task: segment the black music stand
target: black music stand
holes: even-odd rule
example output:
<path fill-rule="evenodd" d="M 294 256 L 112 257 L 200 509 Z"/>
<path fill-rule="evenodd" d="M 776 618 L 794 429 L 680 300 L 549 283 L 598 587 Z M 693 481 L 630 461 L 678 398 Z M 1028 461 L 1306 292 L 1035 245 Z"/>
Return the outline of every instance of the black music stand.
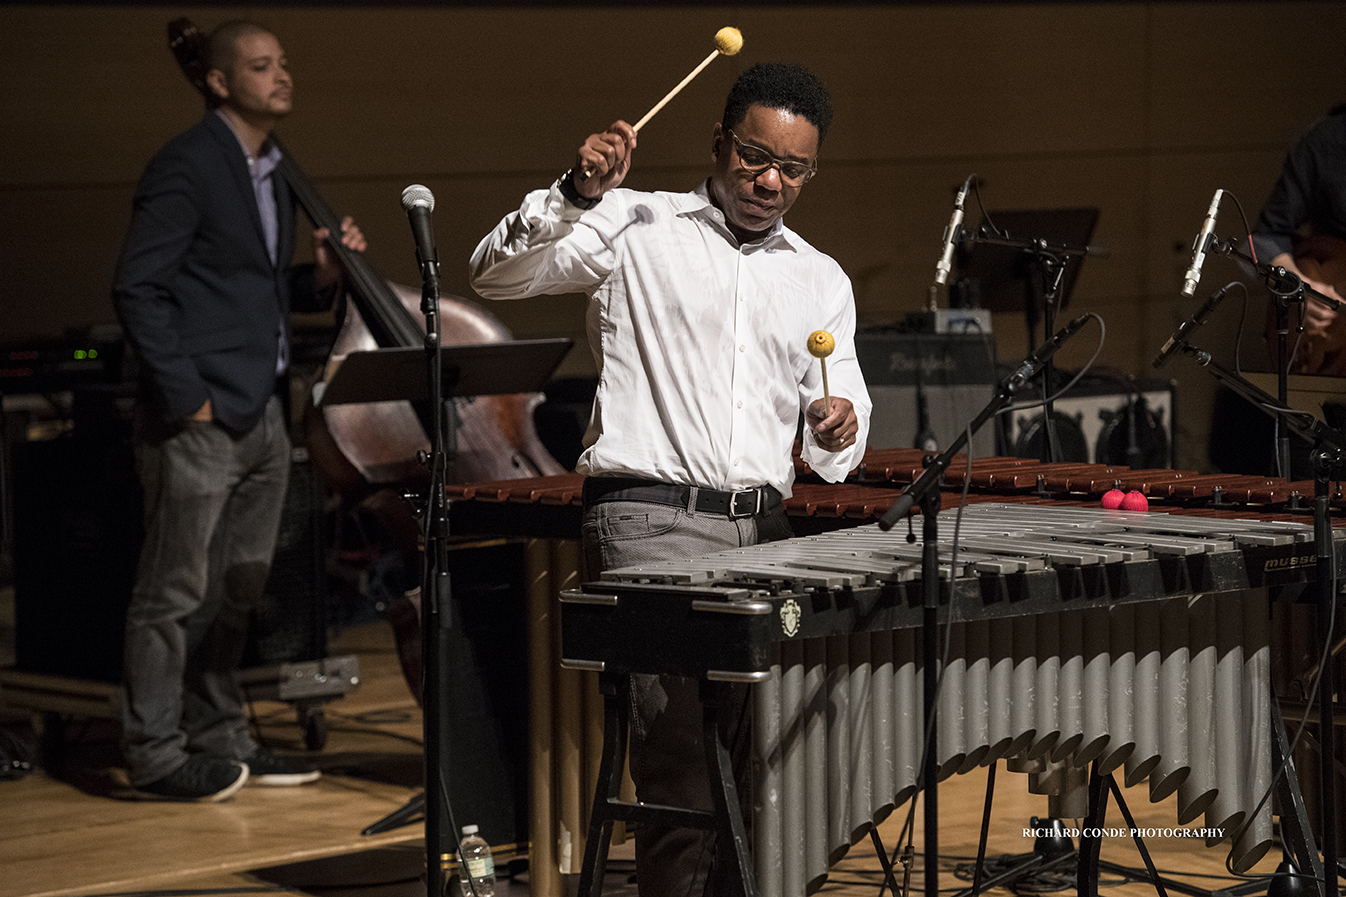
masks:
<path fill-rule="evenodd" d="M 1035 342 L 1039 311 L 1044 310 L 1042 282 L 1035 277 L 1034 260 L 1024 249 L 1014 245 L 995 245 L 977 240 L 982 235 L 997 235 L 1013 239 L 1034 239 L 1061 246 L 1087 247 L 1098 220 L 1099 208 L 1083 208 L 1040 210 L 1018 210 L 986 212 L 981 225 L 959 253 L 959 286 L 968 294 L 977 296 L 980 307 L 996 312 L 1023 311 L 1026 318 L 1030 343 Z M 1063 310 L 1067 305 L 1079 275 L 1079 266 L 1065 270 L 1053 311 Z M 1048 320 L 1045 336 L 1051 335 L 1051 324 Z"/>
<path fill-rule="evenodd" d="M 1070 209 L 987 212 L 979 229 L 965 239 L 959 258 L 960 288 L 964 293 L 978 296 L 981 307 L 1000 312 L 1024 311 L 1029 345 L 1037 344 L 1037 322 L 1041 316 L 1044 342 L 1055 332 L 1055 314 L 1066 307 L 1079 273 L 1083 256 L 1105 254 L 1089 244 L 1099 216 L 1098 208 L 1074 208 Z M 1051 401 L 1044 402 L 1042 461 L 1057 461 L 1054 413 Z M 1047 361 L 1042 378 L 1043 400 L 1049 399 L 1052 387 L 1052 364 Z"/>
<path fill-rule="evenodd" d="M 541 391 L 573 344 L 568 337 L 445 346 L 441 348 L 444 397 L 512 394 Z M 420 347 L 400 347 L 353 352 L 347 355 L 326 385 L 319 402 L 321 406 L 396 400 L 423 401 L 430 397 L 425 375 L 425 350 Z"/>
<path fill-rule="evenodd" d="M 452 397 L 540 392 L 574 342 L 568 338 L 555 338 L 438 347 L 391 348 L 349 353 L 326 383 L 319 401 L 321 406 L 399 400 L 430 401 L 436 384 L 444 407 L 442 442 L 446 456 L 454 450 Z M 457 830 L 448 797 L 447 774 L 448 758 L 439 732 L 446 714 L 442 699 L 453 699 L 441 667 L 442 632 L 451 629 L 450 586 L 444 544 L 449 535 L 441 471 L 432 474 L 426 509 L 425 575 L 422 580 L 422 702 L 425 751 L 425 791 L 394 813 L 366 828 L 362 834 L 373 834 L 411 821 L 421 811 L 426 819 L 427 889 L 435 897 L 443 893 L 444 840 L 441 829 L 441 808 L 447 814 L 455 843 Z M 438 385 L 427 374 L 427 356 L 431 360 L 430 370 L 439 370 Z"/>

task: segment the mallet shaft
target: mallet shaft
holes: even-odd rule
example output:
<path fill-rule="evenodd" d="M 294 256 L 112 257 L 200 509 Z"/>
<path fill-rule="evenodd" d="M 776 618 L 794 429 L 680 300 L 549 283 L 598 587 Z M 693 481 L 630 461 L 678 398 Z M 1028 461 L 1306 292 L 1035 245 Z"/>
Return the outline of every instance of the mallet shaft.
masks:
<path fill-rule="evenodd" d="M 830 399 L 830 394 L 828 384 L 826 358 L 819 358 L 820 362 L 825 403 L 826 416 L 830 416 L 831 412 Z"/>
<path fill-rule="evenodd" d="M 645 124 L 703 70 L 721 53 L 718 48 L 713 51 L 676 86 L 666 95 L 637 122 L 632 126 L 637 133 L 641 128 Z"/>

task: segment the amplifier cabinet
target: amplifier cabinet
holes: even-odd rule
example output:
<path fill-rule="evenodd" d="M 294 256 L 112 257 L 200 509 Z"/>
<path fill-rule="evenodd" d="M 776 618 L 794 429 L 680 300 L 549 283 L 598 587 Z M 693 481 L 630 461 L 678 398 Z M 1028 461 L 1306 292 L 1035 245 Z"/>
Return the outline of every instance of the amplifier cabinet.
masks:
<path fill-rule="evenodd" d="M 18 443 L 13 446 L 14 481 L 15 649 L 18 670 L 112 683 L 121 682 L 124 627 L 143 536 L 141 494 L 128 427 L 108 439 L 73 437 Z M 306 461 L 296 461 L 292 466 L 277 551 L 263 609 L 251 621 L 244 665 L 320 660 L 326 653 L 326 591 L 322 491 Z"/>
<path fill-rule="evenodd" d="M 856 336 L 857 354 L 873 404 L 868 445 L 875 448 L 922 448 L 940 451 L 948 447 L 992 398 L 996 387 L 994 342 L 989 334 L 935 333 L 861 333 Z M 995 446 L 994 428 L 986 426 L 972 437 L 972 451 L 979 457 L 993 454 Z"/>
<path fill-rule="evenodd" d="M 272 566 L 263 603 L 251 616 L 243 661 L 244 667 L 322 660 L 327 656 L 327 614 L 328 594 L 326 570 L 325 490 L 308 461 L 304 447 L 295 447 Z"/>
<path fill-rule="evenodd" d="M 1175 388 L 1172 381 L 1148 380 L 1126 383 L 1079 384 L 1053 403 L 1053 416 L 1056 423 L 1057 456 L 1051 460 L 1131 466 L 1135 469 L 1171 468 L 1175 456 L 1174 435 Z M 1044 414 L 1036 388 L 1017 396 L 1009 413 L 1001 416 L 999 454 L 1027 458 L 1042 458 Z"/>
<path fill-rule="evenodd" d="M 19 670 L 113 683 L 121 682 L 122 634 L 143 534 L 141 520 L 141 497 L 129 436 L 108 441 L 71 437 L 13 445 L 14 574 L 16 666 Z"/>

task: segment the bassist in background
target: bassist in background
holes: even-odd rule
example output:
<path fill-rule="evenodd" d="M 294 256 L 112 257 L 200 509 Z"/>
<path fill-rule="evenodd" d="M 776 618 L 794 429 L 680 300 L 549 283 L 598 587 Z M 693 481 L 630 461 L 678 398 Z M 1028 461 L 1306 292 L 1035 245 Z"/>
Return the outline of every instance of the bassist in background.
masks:
<path fill-rule="evenodd" d="M 269 132 L 291 109 L 292 83 L 280 43 L 269 30 L 240 20 L 217 27 L 202 46 L 201 84 L 209 106 L 201 122 L 170 141 L 150 162 L 139 183 L 112 293 L 118 316 L 142 363 L 135 422 L 137 466 L 144 492 L 146 536 L 127 619 L 123 750 L 131 784 L 145 799 L 221 801 L 248 784 L 292 785 L 316 780 L 319 771 L 298 760 L 274 756 L 252 740 L 233 672 L 240 662 L 249 612 L 261 601 L 275 546 L 290 464 L 288 425 L 278 396 L 287 367 L 287 312 L 328 308 L 341 287 L 343 269 L 324 245 L 328 230 L 313 232 L 314 265 L 292 265 L 296 232 L 295 201 L 276 169 L 280 154 Z M 340 242 L 356 252 L 366 246 L 359 229 L 346 219 Z"/>
<path fill-rule="evenodd" d="M 1301 277 L 1307 285 L 1331 298 L 1342 300 L 1336 285 L 1346 286 L 1346 105 L 1340 105 L 1315 124 L 1288 153 L 1279 178 L 1258 219 L 1254 236 L 1259 260 L 1282 266 Z M 1307 301 L 1303 307 L 1304 334 L 1295 357 L 1294 373 L 1346 376 L 1346 317 L 1315 301 Z"/>

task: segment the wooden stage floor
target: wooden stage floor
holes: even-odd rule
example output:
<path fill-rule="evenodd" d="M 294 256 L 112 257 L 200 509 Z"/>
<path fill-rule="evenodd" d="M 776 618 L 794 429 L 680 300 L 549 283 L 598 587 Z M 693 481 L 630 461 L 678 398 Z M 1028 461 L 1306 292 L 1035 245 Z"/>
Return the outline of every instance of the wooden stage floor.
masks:
<path fill-rule="evenodd" d="M 326 773 L 318 783 L 297 788 L 248 788 L 226 803 L 207 805 L 133 802 L 112 797 L 123 784 L 111 723 L 71 723 L 70 767 L 81 771 L 58 779 L 40 770 L 21 780 L 0 783 L 0 897 L 212 897 L 223 894 L 287 894 L 332 897 L 416 897 L 423 894 L 423 828 L 420 823 L 368 838 L 359 831 L 418 795 L 421 776 L 421 716 L 397 666 L 391 628 L 377 623 L 348 628 L 331 639 L 330 654 L 358 654 L 362 681 L 356 692 L 325 706 L 329 732 L 326 748 L 313 757 Z M 978 770 L 940 784 L 940 890 L 948 894 L 971 886 L 955 874 L 975 857 L 987 772 Z M 988 857 L 1030 853 L 1034 843 L 1022 833 L 1032 816 L 1046 816 L 1046 798 L 1026 793 L 1026 777 L 1003 771 L 998 774 Z M 1157 838 L 1146 841 L 1163 872 L 1201 889 L 1218 889 L 1234 883 L 1223 874 L 1224 847 L 1209 849 L 1189 838 Z M 821 893 L 841 897 L 879 894 L 879 864 L 866 838 L 842 861 Z M 304 737 L 289 704 L 261 703 L 256 708 L 264 738 L 278 752 L 301 750 Z M 1144 789 L 1129 789 L 1126 797 L 1139 825 L 1173 829 L 1176 816 L 1171 800 L 1152 806 Z M 629 845 L 614 848 L 604 892 L 619 897 L 635 894 Z M 1149 883 L 1125 883 L 1119 875 L 1104 873 L 1099 893 L 1123 897 L 1157 893 Z M 1104 841 L 1103 858 L 1127 866 L 1142 867 L 1131 841 L 1112 837 Z M 880 835 L 891 851 L 906 814 L 903 808 L 880 826 Z M 496 887 L 499 897 L 522 897 L 529 892 L 526 873 Z M 920 812 L 917 808 L 915 895 L 922 893 Z M 1039 888 L 1073 891 L 1073 868 L 1055 882 L 1036 882 Z M 1279 859 L 1274 850 L 1254 871 L 1270 873 Z M 1109 825 L 1123 825 L 1113 803 Z"/>

